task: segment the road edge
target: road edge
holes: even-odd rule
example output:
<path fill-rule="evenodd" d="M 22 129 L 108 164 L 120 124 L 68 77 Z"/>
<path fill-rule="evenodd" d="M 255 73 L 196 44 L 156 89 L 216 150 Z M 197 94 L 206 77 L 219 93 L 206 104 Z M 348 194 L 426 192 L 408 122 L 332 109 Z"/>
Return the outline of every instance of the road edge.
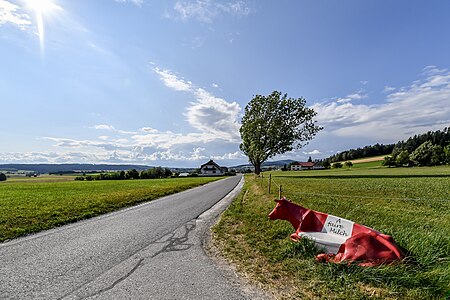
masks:
<path fill-rule="evenodd" d="M 201 247 L 206 256 L 212 261 L 222 275 L 231 285 L 240 290 L 244 297 L 251 299 L 262 299 L 260 300 L 273 299 L 266 292 L 240 275 L 235 266 L 223 257 L 220 250 L 213 242 L 211 228 L 219 221 L 222 214 L 232 202 L 241 193 L 245 180 L 243 175 L 240 181 L 233 190 L 208 210 L 201 214 L 196 221 Z"/>

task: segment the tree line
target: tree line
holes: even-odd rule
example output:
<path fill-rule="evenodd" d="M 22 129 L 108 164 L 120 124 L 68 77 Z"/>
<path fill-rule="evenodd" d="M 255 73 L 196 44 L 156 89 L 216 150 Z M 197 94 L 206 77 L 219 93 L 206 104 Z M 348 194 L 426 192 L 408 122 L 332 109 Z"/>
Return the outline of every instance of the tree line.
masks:
<path fill-rule="evenodd" d="M 387 145 L 376 143 L 378 144 L 361 147 L 363 148 L 352 149 L 338 153 L 327 158 L 324 161 L 331 163 L 356 159 L 391 154 L 394 150 L 395 144 L 387 144 Z"/>
<path fill-rule="evenodd" d="M 108 173 L 101 173 L 97 175 L 93 175 L 79 176 L 74 179 L 79 181 L 108 180 L 118 180 L 141 179 L 155 179 L 166 178 L 170 177 L 174 175 L 170 169 L 166 168 L 158 167 L 148 169 L 140 172 L 135 169 L 131 169 L 127 171 L 114 172 Z"/>
<path fill-rule="evenodd" d="M 375 156 L 386 155 L 383 165 L 391 167 L 396 166 L 432 166 L 450 163 L 450 128 L 445 127 L 443 130 L 429 131 L 427 133 L 414 135 L 406 140 L 400 141 L 394 144 L 379 144 L 371 145 L 360 148 L 344 151 L 331 156 L 323 160 L 322 164 L 326 167 L 333 163 Z"/>
<path fill-rule="evenodd" d="M 383 165 L 390 167 L 397 166 L 395 167 L 408 166 L 433 166 L 445 164 L 450 164 L 450 128 L 444 128 L 444 130 L 432 131 L 412 137 L 405 141 L 398 142 L 395 146 L 390 156 L 386 156 L 384 160 Z"/>

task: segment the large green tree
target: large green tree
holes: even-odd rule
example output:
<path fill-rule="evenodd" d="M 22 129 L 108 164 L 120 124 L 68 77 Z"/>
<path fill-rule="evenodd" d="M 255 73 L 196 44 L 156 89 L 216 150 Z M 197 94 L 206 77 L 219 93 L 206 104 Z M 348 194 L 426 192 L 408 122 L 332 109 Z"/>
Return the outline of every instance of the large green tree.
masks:
<path fill-rule="evenodd" d="M 0 173 L 0 181 L 6 181 L 7 180 L 7 176 L 3 173 Z"/>
<path fill-rule="evenodd" d="M 240 131 L 242 142 L 239 147 L 248 157 L 250 162 L 255 168 L 255 173 L 259 175 L 262 163 L 273 156 L 300 148 L 308 141 L 312 139 L 322 128 L 316 125 L 313 119 L 316 113 L 312 108 L 306 107 L 306 100 L 303 98 L 292 98 L 275 90 L 269 96 L 257 95 L 246 105 Z"/>

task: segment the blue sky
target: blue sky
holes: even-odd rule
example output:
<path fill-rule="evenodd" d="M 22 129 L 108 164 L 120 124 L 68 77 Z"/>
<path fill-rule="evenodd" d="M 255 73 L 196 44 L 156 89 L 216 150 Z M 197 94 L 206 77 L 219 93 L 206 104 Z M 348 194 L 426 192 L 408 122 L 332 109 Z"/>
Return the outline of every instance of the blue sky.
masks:
<path fill-rule="evenodd" d="M 318 113 L 317 122 L 325 128 L 305 148 L 273 158 L 305 160 L 309 157 L 323 158 L 340 151 L 376 143 L 392 143 L 415 134 L 450 126 L 450 1 L 400 1 L 382 0 L 328 1 L 156 0 L 0 0 L 0 163 L 134 163 L 175 167 L 196 167 L 211 158 L 226 166 L 248 162 L 239 149 L 240 137 L 238 132 L 244 107 L 255 94 L 269 94 L 275 89 L 296 98 L 303 97 Z"/>

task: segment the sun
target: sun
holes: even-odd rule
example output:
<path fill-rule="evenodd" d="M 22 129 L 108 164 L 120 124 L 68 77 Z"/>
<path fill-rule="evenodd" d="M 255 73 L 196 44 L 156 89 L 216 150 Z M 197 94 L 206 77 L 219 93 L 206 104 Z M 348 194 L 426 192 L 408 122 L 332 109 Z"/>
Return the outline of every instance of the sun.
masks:
<path fill-rule="evenodd" d="M 44 16 L 48 17 L 50 14 L 62 9 L 61 7 L 56 4 L 54 0 L 26 0 L 26 4 L 29 9 L 35 12 L 39 39 L 40 41 L 41 51 L 44 47 L 44 37 L 45 33 L 44 22 Z"/>

